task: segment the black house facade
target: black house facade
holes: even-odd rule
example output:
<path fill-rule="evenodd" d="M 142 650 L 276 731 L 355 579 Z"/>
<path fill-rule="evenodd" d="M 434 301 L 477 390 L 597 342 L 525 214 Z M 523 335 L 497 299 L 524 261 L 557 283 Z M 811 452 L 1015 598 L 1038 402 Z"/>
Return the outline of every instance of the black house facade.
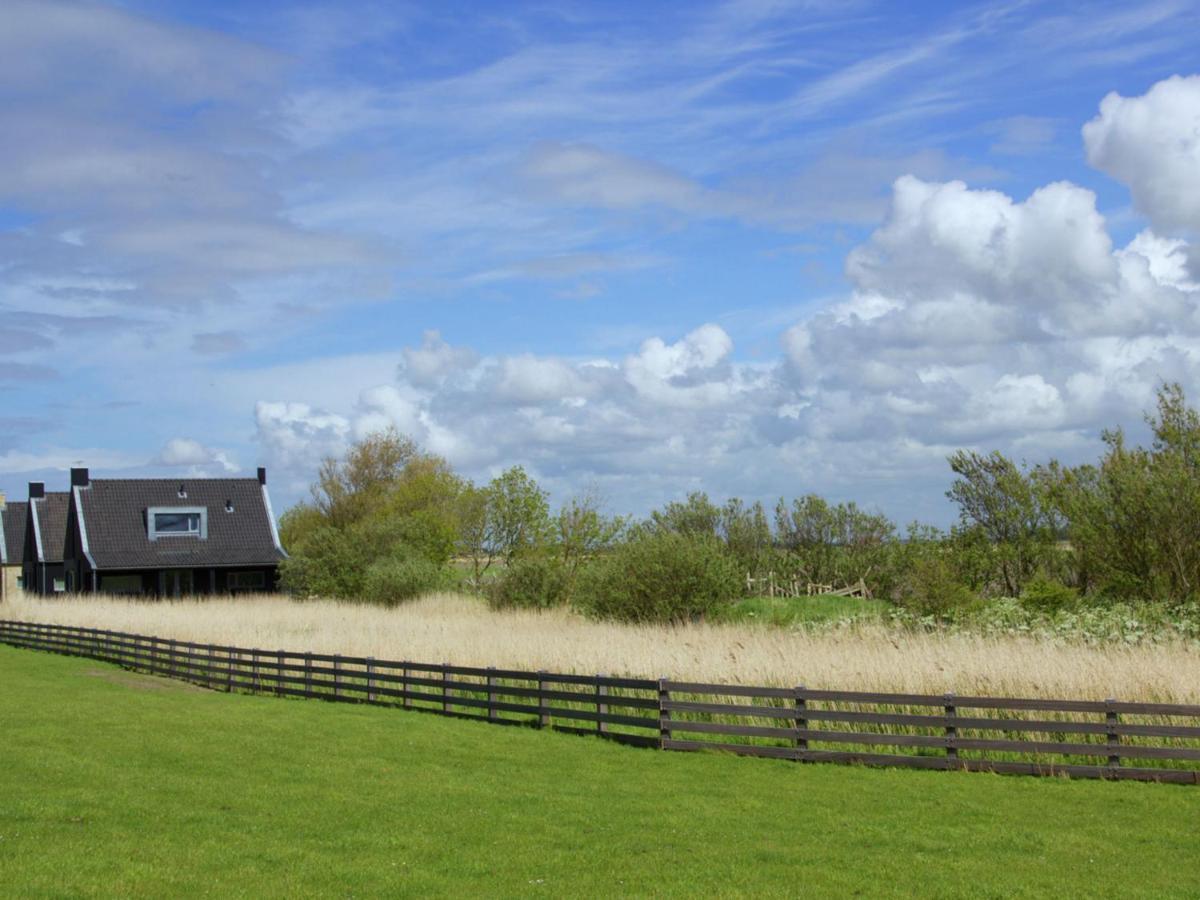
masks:
<path fill-rule="evenodd" d="M 68 590 L 64 562 L 64 542 L 70 495 L 66 492 L 47 492 L 43 482 L 31 482 L 29 486 L 29 496 L 26 520 L 26 532 L 23 551 L 23 584 L 26 591 L 43 594 L 51 594 Z"/>
<path fill-rule="evenodd" d="M 278 584 L 278 565 L 286 555 L 280 543 L 266 485 L 265 469 L 258 469 L 258 478 L 224 479 L 90 479 L 88 469 L 72 469 L 68 508 L 65 519 L 64 560 L 67 590 L 174 597 L 197 594 L 275 591 Z"/>

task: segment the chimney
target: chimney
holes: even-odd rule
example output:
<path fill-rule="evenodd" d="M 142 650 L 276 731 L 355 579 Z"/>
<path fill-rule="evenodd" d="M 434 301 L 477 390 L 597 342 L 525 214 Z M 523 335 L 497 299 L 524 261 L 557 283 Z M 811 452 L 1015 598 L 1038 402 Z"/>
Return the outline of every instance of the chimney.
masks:
<path fill-rule="evenodd" d="M 89 470 L 86 468 L 72 468 L 70 471 L 70 483 L 72 487 L 87 487 L 89 484 Z"/>
<path fill-rule="evenodd" d="M 30 500 L 45 497 L 45 487 L 44 482 L 30 482 L 28 485 L 28 494 Z"/>
<path fill-rule="evenodd" d="M 258 481 L 262 485 L 266 484 L 266 467 L 258 467 L 257 472 Z"/>
<path fill-rule="evenodd" d="M 3 509 L 6 505 L 6 495 L 4 491 L 0 491 L 0 509 Z"/>

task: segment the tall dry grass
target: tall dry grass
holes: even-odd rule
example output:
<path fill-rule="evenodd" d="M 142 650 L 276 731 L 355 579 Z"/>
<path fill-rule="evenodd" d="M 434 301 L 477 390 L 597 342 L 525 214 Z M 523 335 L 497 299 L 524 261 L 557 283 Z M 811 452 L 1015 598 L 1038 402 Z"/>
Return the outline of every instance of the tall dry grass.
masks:
<path fill-rule="evenodd" d="M 813 688 L 1071 698 L 1200 703 L 1200 651 L 1181 643 L 1128 646 L 1063 645 L 1019 636 L 994 637 L 910 632 L 875 623 L 826 631 L 776 630 L 747 625 L 631 626 L 590 621 L 566 610 L 493 612 L 476 599 L 441 593 L 393 609 L 329 601 L 298 602 L 278 596 L 148 602 L 90 595 L 55 599 L 24 595 L 0 606 L 0 618 L 75 625 L 256 648 L 339 653 L 399 660 L 565 672 L 618 674 L 744 684 L 805 685 Z"/>

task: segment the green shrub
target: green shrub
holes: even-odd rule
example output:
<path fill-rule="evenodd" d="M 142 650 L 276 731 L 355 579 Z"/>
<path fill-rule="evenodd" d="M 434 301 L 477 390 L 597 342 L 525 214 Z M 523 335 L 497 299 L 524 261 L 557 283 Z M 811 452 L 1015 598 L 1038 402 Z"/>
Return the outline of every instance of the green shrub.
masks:
<path fill-rule="evenodd" d="M 314 530 L 301 547 L 281 563 L 280 570 L 281 585 L 286 591 L 304 597 L 357 597 L 362 593 L 365 574 L 369 560 L 361 545 L 341 530 L 324 526 Z"/>
<path fill-rule="evenodd" d="M 948 560 L 939 556 L 928 556 L 916 560 L 901 581 L 897 599 L 900 606 L 917 615 L 944 618 L 969 610 L 978 604 L 978 596 L 960 581 L 958 574 Z"/>
<path fill-rule="evenodd" d="M 393 606 L 447 586 L 448 578 L 444 568 L 420 556 L 406 558 L 392 558 L 378 561 L 368 568 L 365 575 L 362 600 L 384 606 Z"/>
<path fill-rule="evenodd" d="M 566 567 L 556 560 L 543 557 L 533 557 L 515 560 L 493 581 L 486 585 L 485 594 L 489 604 L 494 609 L 515 608 L 542 609 L 565 605 L 569 599 L 569 579 Z"/>
<path fill-rule="evenodd" d="M 688 536 L 673 531 L 640 535 L 615 549 L 613 553 L 583 570 L 577 590 L 579 607 L 595 617 L 632 622 L 679 622 L 703 617 L 740 598 L 744 591 L 744 572 L 718 539 L 710 537 Z"/>
<path fill-rule="evenodd" d="M 1030 579 L 1021 591 L 1020 600 L 1022 606 L 1035 611 L 1051 614 L 1077 607 L 1079 598 L 1078 591 L 1040 572 Z"/>

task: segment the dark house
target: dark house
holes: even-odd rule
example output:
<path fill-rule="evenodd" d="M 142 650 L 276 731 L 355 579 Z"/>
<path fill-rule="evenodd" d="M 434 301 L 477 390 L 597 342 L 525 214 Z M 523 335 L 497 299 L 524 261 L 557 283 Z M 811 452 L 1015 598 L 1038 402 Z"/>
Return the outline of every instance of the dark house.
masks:
<path fill-rule="evenodd" d="M 65 568 L 69 590 L 165 596 L 277 590 L 279 562 L 286 556 L 280 543 L 266 486 L 265 469 L 258 469 L 258 479 L 90 479 L 88 469 L 72 469 L 69 511 L 65 523 Z"/>
<path fill-rule="evenodd" d="M 23 583 L 26 591 L 42 594 L 51 594 L 71 589 L 65 578 L 63 549 L 70 495 L 66 492 L 46 492 L 43 482 L 30 482 L 29 497 L 23 555 Z"/>
<path fill-rule="evenodd" d="M 0 602 L 20 589 L 23 583 L 24 545 L 26 535 L 28 503 L 24 501 L 8 502 L 0 494 Z"/>

